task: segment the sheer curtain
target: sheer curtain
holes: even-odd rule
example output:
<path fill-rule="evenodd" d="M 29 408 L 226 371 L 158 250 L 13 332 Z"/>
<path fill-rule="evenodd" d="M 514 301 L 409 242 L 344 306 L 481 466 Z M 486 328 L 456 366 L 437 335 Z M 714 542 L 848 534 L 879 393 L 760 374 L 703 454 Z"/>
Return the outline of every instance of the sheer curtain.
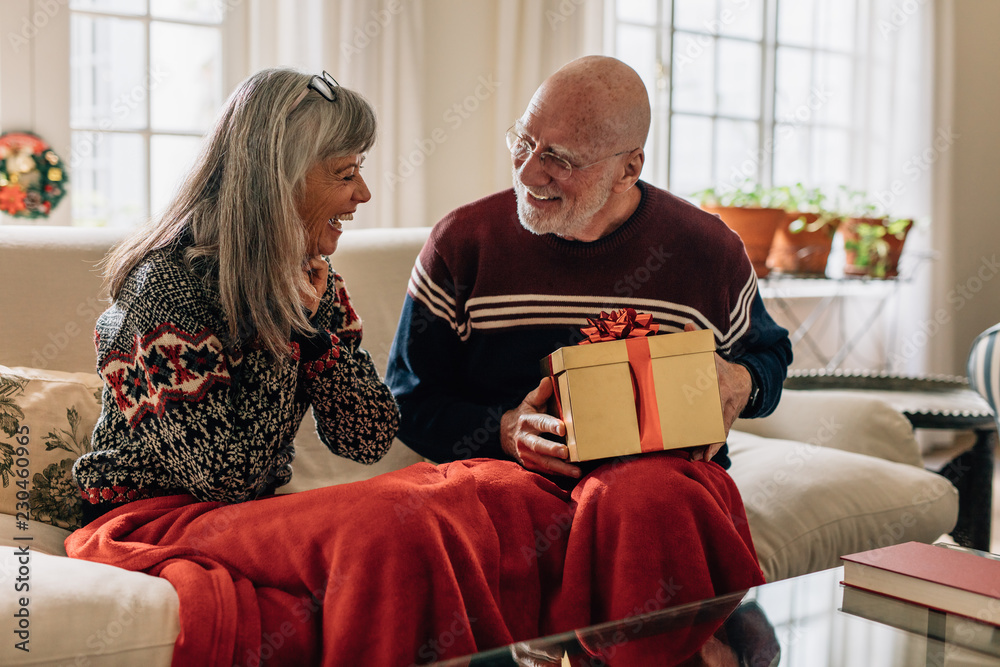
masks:
<path fill-rule="evenodd" d="M 498 92 L 496 106 L 496 121 L 493 129 L 495 136 L 501 137 L 508 128 L 523 112 L 533 93 L 543 80 L 572 59 L 589 54 L 603 53 L 604 0 L 500 0 L 496 4 L 496 65 L 499 79 L 507 83 Z M 511 178 L 511 164 L 509 155 L 501 145 L 493 159 L 496 188 L 509 187 Z"/>
<path fill-rule="evenodd" d="M 941 371 L 951 367 L 951 347 L 945 327 L 934 318 L 944 304 L 935 290 L 950 272 L 941 240 L 946 238 L 948 221 L 933 219 L 933 171 L 956 141 L 950 125 L 940 123 L 934 114 L 934 0 L 927 2 L 900 3 L 893 0 L 869 0 L 862 30 L 867 42 L 870 68 L 866 75 L 856 78 L 863 122 L 859 140 L 865 144 L 854 170 L 857 180 L 853 185 L 871 192 L 890 214 L 914 218 L 916 223 L 908 237 L 901 274 L 910 278 L 899 285 L 894 326 L 887 333 L 889 370 L 913 374 Z"/>
<path fill-rule="evenodd" d="M 360 208 L 355 218 L 359 227 L 425 226 L 425 173 L 418 169 L 388 189 L 382 186 L 381 174 L 392 169 L 398 156 L 422 138 L 422 96 L 424 71 L 423 64 L 425 34 L 423 0 L 250 0 L 248 11 L 247 59 L 250 71 L 276 66 L 292 66 L 307 72 L 329 71 L 341 84 L 362 93 L 374 106 L 379 116 L 379 137 L 375 148 L 368 154 L 363 172 L 373 191 L 372 201 Z"/>

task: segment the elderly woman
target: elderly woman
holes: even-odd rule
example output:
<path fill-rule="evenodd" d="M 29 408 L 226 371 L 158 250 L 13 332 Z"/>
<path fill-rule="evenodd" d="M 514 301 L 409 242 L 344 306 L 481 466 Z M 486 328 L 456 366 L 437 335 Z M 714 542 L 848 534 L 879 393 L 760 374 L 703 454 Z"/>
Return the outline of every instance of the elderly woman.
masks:
<path fill-rule="evenodd" d="M 105 262 L 112 303 L 97 324 L 98 368 L 105 382 L 102 414 L 93 434 L 94 451 L 80 458 L 73 471 L 84 498 L 86 525 L 67 539 L 68 554 L 167 578 L 180 597 L 181 629 L 173 656 L 177 665 L 291 664 L 404 665 L 457 655 L 542 634 L 541 607 L 557 584 L 562 541 L 527 559 L 523 553 L 566 507 L 567 495 L 542 477 L 516 487 L 497 482 L 516 464 L 497 461 L 439 466 L 420 464 L 364 482 L 287 495 L 273 495 L 292 475 L 293 436 L 311 405 L 320 437 L 334 454 L 370 464 L 389 449 L 399 420 L 395 402 L 360 344 L 362 329 L 343 282 L 324 257 L 335 252 L 343 225 L 371 197 L 360 170 L 377 133 L 375 115 L 367 101 L 326 75 L 313 77 L 290 70 L 266 70 L 250 77 L 231 95 L 195 166 L 166 213 L 117 247 Z"/>
<path fill-rule="evenodd" d="M 367 464 L 379 460 L 389 448 L 399 419 L 396 404 L 361 347 L 361 323 L 351 307 L 342 281 L 323 256 L 334 253 L 343 225 L 371 195 L 360 173 L 365 153 L 374 144 L 376 127 L 374 111 L 356 92 L 337 87 L 333 80 L 274 70 L 251 78 L 232 97 L 190 176 L 165 215 L 118 246 L 105 262 L 112 305 L 97 322 L 98 368 L 105 381 L 103 411 L 92 438 L 95 451 L 80 458 L 73 471 L 83 493 L 86 521 L 131 500 L 188 492 L 198 500 L 245 501 L 267 495 L 291 478 L 292 439 L 309 406 L 313 406 L 320 438 L 335 453 Z"/>

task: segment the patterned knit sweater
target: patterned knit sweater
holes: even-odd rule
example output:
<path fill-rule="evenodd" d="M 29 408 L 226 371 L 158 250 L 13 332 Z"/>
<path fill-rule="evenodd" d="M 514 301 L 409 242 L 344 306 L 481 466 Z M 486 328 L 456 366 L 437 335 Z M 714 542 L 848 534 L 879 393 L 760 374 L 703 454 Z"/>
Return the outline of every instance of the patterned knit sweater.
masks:
<path fill-rule="evenodd" d="M 558 348 L 579 343 L 588 317 L 627 306 L 652 315 L 663 333 L 682 331 L 687 321 L 714 333 L 718 353 L 749 368 L 760 389 L 760 400 L 742 414 L 746 417 L 765 416 L 775 408 L 792 354 L 787 332 L 770 318 L 757 291 L 756 277 L 740 240 L 721 220 L 662 190 L 640 181 L 641 201 L 633 215 L 611 234 L 595 242 L 569 241 L 553 235 L 533 235 L 518 224 L 514 190 L 503 191 L 457 209 L 437 224 L 414 266 L 386 377 L 399 403 L 402 416 L 399 437 L 414 450 L 436 462 L 480 456 L 505 458 L 499 440 L 500 416 L 517 405 L 541 379 L 540 360 Z M 724 452 L 716 461 L 728 467 Z"/>
<path fill-rule="evenodd" d="M 319 333 L 313 337 L 292 336 L 292 361 L 279 362 L 261 348 L 231 344 L 216 289 L 185 266 L 182 247 L 155 251 L 131 273 L 118 299 L 99 318 L 96 330 L 98 370 L 105 382 L 102 413 L 93 433 L 93 451 L 79 458 L 72 471 L 86 503 L 100 504 L 102 512 L 117 504 L 150 496 L 188 492 L 199 500 L 238 502 L 257 498 L 290 481 L 293 455 L 292 439 L 311 404 L 320 438 L 333 453 L 364 463 L 374 463 L 388 451 L 398 424 L 398 409 L 366 351 L 360 348 L 362 328 L 340 276 L 330 270 L 327 288 L 313 321 Z"/>

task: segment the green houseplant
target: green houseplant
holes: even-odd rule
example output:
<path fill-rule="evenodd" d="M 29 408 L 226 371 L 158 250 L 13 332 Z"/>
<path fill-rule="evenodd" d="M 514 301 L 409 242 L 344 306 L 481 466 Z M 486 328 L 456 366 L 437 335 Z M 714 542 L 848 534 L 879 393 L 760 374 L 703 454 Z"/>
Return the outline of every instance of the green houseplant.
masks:
<path fill-rule="evenodd" d="M 898 273 L 898 264 L 907 234 L 913 225 L 913 220 L 908 218 L 896 218 L 885 215 L 875 203 L 871 202 L 863 191 L 850 191 L 843 189 L 848 213 L 840 227 L 841 234 L 844 240 L 845 258 L 844 274 L 850 276 L 864 276 L 881 279 L 897 277 Z"/>
<path fill-rule="evenodd" d="M 787 223 L 778 225 L 767 260 L 768 267 L 777 273 L 823 277 L 825 273 L 834 236 L 841 219 L 840 215 L 831 209 L 828 198 L 820 188 L 806 188 L 801 182 L 793 185 L 774 189 L 771 202 L 784 208 L 788 214 Z"/>
<path fill-rule="evenodd" d="M 699 191 L 692 195 L 699 203 L 701 208 L 720 217 L 727 226 L 740 236 L 758 278 L 762 278 L 768 275 L 767 259 L 776 230 L 787 218 L 786 210 L 772 205 L 772 193 L 758 184 L 747 180 L 741 187 L 728 189 L 718 188 L 711 188 Z"/>

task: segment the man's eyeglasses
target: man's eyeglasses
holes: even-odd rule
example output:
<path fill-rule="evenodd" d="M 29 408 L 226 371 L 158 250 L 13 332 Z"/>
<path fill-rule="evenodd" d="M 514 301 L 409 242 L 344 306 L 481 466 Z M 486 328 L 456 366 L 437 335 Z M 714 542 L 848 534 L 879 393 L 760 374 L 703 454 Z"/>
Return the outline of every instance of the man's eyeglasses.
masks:
<path fill-rule="evenodd" d="M 539 154 L 540 163 L 543 169 L 548 175 L 557 180 L 566 180 L 571 176 L 574 169 L 583 170 L 614 157 L 631 152 L 630 150 L 624 150 L 588 164 L 580 166 L 575 166 L 565 158 L 550 151 L 546 151 Z M 505 137 L 507 145 L 514 160 L 521 161 L 527 160 L 536 150 L 535 144 L 531 139 L 520 134 L 512 127 L 507 130 Z"/>
<path fill-rule="evenodd" d="M 333 102 L 337 102 L 337 89 L 341 85 L 328 72 L 324 70 L 321 75 L 316 75 L 311 78 L 308 88 L 314 90 L 327 100 Z"/>

